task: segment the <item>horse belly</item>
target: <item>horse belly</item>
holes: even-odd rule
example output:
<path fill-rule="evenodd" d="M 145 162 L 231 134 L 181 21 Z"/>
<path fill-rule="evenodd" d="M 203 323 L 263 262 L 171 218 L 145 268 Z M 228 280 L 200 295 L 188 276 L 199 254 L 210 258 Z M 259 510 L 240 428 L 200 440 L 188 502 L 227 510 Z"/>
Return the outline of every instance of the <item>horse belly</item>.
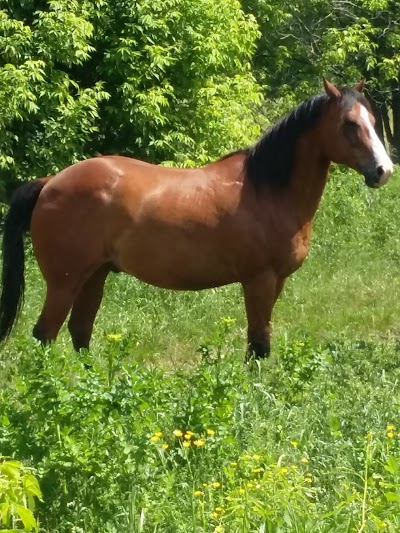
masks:
<path fill-rule="evenodd" d="M 239 281 L 240 277 L 234 255 L 229 249 L 214 239 L 188 234 L 183 231 L 175 230 L 151 231 L 148 227 L 146 232 L 132 231 L 119 241 L 115 251 L 115 262 L 121 270 L 132 275 L 145 282 L 159 287 L 180 290 L 197 290 L 220 286 Z"/>

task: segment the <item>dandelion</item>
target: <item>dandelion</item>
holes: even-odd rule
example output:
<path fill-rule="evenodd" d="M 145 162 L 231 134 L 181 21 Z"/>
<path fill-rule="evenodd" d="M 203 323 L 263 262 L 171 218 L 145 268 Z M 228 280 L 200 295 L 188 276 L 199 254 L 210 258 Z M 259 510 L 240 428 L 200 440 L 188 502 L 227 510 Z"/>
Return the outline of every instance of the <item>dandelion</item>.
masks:
<path fill-rule="evenodd" d="M 198 497 L 203 495 L 203 492 L 199 490 L 195 490 L 197 491 L 194 491 L 194 495 Z"/>
<path fill-rule="evenodd" d="M 294 440 L 289 443 L 295 448 L 297 448 L 299 445 L 300 444 L 296 441 Z"/>
<path fill-rule="evenodd" d="M 252 458 L 253 457 L 247 454 L 243 456 L 243 459 L 247 460 L 251 460 Z"/>
<path fill-rule="evenodd" d="M 220 482 L 212 482 L 211 485 L 215 488 L 219 488 L 221 486 Z"/>
<path fill-rule="evenodd" d="M 394 438 L 394 432 L 392 431 L 388 431 L 387 433 L 387 437 L 390 439 Z"/>
<path fill-rule="evenodd" d="M 245 495 L 245 490 L 242 488 L 239 489 L 239 494 L 243 495 L 244 493 Z"/>
<path fill-rule="evenodd" d="M 305 482 L 310 483 L 312 483 L 312 476 L 311 474 L 307 474 L 305 478 Z"/>
<path fill-rule="evenodd" d="M 387 433 L 388 432 L 392 431 L 396 429 L 394 425 L 392 424 L 387 424 L 386 431 L 387 429 Z"/>
<path fill-rule="evenodd" d="M 288 468 L 286 467 L 282 467 L 280 470 L 281 473 L 286 474 L 288 472 Z"/>
<path fill-rule="evenodd" d="M 151 442 L 156 442 L 160 440 L 160 437 L 157 435 L 153 435 L 150 439 Z"/>
<path fill-rule="evenodd" d="M 372 433 L 370 432 L 368 432 L 365 436 L 364 438 L 367 440 L 371 440 L 372 438 Z"/>
<path fill-rule="evenodd" d="M 253 483 L 249 482 L 246 484 L 247 489 L 248 488 L 253 488 L 254 487 Z"/>
<path fill-rule="evenodd" d="M 199 440 L 195 440 L 193 443 L 196 447 L 200 447 L 204 446 L 206 442 L 202 439 L 197 439 Z"/>
<path fill-rule="evenodd" d="M 260 455 L 255 454 L 255 455 L 252 456 L 253 459 L 257 461 L 259 461 L 261 459 Z"/>
<path fill-rule="evenodd" d="M 231 461 L 230 466 L 235 467 L 236 467 L 238 463 L 236 462 L 232 462 Z"/>
<path fill-rule="evenodd" d="M 188 431 L 184 434 L 184 438 L 187 440 L 190 440 L 194 434 L 192 433 L 194 432 Z"/>
<path fill-rule="evenodd" d="M 203 483 L 203 487 L 208 487 L 208 483 Z"/>
<path fill-rule="evenodd" d="M 207 429 L 206 431 L 207 435 L 212 436 L 216 433 L 215 432 L 213 429 Z"/>
<path fill-rule="evenodd" d="M 218 513 L 214 512 L 212 514 L 211 512 L 211 517 L 214 519 L 218 519 L 219 517 Z"/>
<path fill-rule="evenodd" d="M 169 446 L 167 443 L 163 443 L 162 446 L 163 449 L 166 450 L 170 447 Z"/>
<path fill-rule="evenodd" d="M 182 443 L 182 446 L 185 448 L 189 448 L 191 446 L 191 442 L 190 441 L 186 441 Z"/>
<path fill-rule="evenodd" d="M 259 467 L 261 468 L 254 468 L 252 469 L 252 473 L 259 473 L 263 471 L 263 468 Z"/>
<path fill-rule="evenodd" d="M 217 527 L 215 528 L 213 533 L 223 533 L 224 531 L 224 529 L 222 525 L 217 525 L 219 526 L 215 526 Z"/>
<path fill-rule="evenodd" d="M 301 463 L 305 464 L 309 463 L 309 461 L 306 457 L 302 457 L 300 461 Z"/>
<path fill-rule="evenodd" d="M 179 437 L 178 438 L 183 436 L 183 432 L 181 430 L 177 429 L 176 428 L 173 432 L 173 434 L 175 437 Z"/>
<path fill-rule="evenodd" d="M 154 435 L 160 438 L 163 436 L 162 432 L 155 432 Z"/>
<path fill-rule="evenodd" d="M 220 507 L 216 507 L 215 510 L 216 513 L 223 513 L 224 511 L 224 509 Z"/>
<path fill-rule="evenodd" d="M 122 335 L 120 334 L 114 333 L 110 333 L 108 334 L 107 335 L 107 339 L 114 342 L 118 342 L 122 340 Z"/>

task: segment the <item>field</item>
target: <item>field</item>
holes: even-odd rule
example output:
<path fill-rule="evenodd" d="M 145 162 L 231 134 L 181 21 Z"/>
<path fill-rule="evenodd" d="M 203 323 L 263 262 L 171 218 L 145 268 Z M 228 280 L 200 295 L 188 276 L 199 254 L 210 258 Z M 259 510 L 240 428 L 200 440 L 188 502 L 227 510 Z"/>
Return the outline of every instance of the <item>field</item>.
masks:
<path fill-rule="evenodd" d="M 243 364 L 246 325 L 240 287 L 232 286 L 196 293 L 177 293 L 159 290 L 122 275 L 110 277 L 96 327 L 90 353 L 75 355 L 65 328 L 54 346 L 43 349 L 30 336 L 42 303 L 43 284 L 28 246 L 26 298 L 22 317 L 9 342 L 0 348 L 0 454 L 21 461 L 24 466 L 0 461 L 9 490 L 0 488 L 0 516 L 17 530 L 37 530 L 25 506 L 33 509 L 41 533 L 136 533 L 395 532 L 400 531 L 400 323 L 400 225 L 399 210 L 400 184 L 397 175 L 382 190 L 370 191 L 356 173 L 335 171 L 331 177 L 317 216 L 309 259 L 289 281 L 274 310 L 272 355 L 266 362 Z M 38 492 L 29 468 L 39 481 L 43 501 L 31 496 Z M 5 501 L 15 502 L 5 511 Z"/>

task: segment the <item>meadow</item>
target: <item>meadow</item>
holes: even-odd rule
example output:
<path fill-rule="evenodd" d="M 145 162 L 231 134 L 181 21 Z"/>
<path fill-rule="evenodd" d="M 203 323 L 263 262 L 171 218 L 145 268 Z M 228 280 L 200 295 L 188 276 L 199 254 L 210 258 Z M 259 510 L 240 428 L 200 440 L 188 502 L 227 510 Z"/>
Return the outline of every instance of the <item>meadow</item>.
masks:
<path fill-rule="evenodd" d="M 369 190 L 357 173 L 334 169 L 316 218 L 310 254 L 303 267 L 292 276 L 274 310 L 272 356 L 264 361 L 244 364 L 246 324 L 240 286 L 231 286 L 194 293 L 180 293 L 152 288 L 124 275 L 111 275 L 95 329 L 90 353 L 75 354 L 65 327 L 55 345 L 42 349 L 30 335 L 43 300 L 43 283 L 27 242 L 26 300 L 21 318 L 10 340 L 0 348 L 0 509 L 0 530 L 51 533 L 323 533 L 400 532 L 400 323 L 400 264 L 399 173 L 381 190 Z"/>

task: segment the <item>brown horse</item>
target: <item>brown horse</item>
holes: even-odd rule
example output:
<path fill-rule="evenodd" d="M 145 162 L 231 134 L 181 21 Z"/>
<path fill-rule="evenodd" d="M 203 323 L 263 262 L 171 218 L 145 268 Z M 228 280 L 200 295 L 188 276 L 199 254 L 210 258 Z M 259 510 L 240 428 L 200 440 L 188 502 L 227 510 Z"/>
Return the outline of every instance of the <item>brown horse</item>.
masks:
<path fill-rule="evenodd" d="M 362 95 L 363 81 L 354 88 L 340 89 L 324 79 L 325 93 L 308 99 L 269 130 L 252 147 L 228 155 L 204 168 L 192 169 L 167 168 L 120 156 L 104 156 L 81 161 L 51 177 L 39 179 L 21 186 L 16 192 L 5 220 L 3 244 L 3 290 L 0 302 L 0 340 L 6 338 L 11 331 L 21 305 L 24 287 L 24 265 L 23 234 L 30 228 L 34 252 L 47 285 L 44 307 L 32 334 L 42 342 L 54 340 L 72 308 L 68 325 L 75 349 L 88 348 L 96 314 L 102 299 L 104 283 L 110 271 L 126 272 L 154 286 L 179 290 L 199 290 L 238 282 L 242 284 L 248 323 L 248 351 L 257 357 L 263 357 L 270 352 L 270 322 L 272 310 L 287 277 L 301 266 L 307 254 L 312 222 L 326 182 L 331 162 L 341 163 L 362 173 L 368 186 L 378 187 L 386 183 L 393 171 L 393 165 L 374 130 L 374 119 L 367 101 Z"/>

